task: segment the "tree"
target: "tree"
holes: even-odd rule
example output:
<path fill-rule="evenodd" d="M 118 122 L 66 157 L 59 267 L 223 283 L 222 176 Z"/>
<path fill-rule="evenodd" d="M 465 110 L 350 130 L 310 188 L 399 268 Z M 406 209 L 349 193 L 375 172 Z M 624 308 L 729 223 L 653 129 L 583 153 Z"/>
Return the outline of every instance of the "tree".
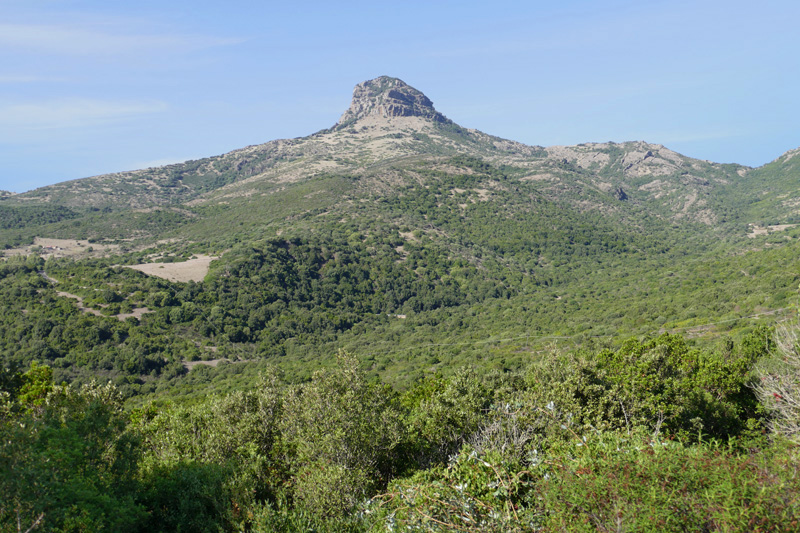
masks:
<path fill-rule="evenodd" d="M 20 528 L 20 524 L 36 525 L 48 531 L 134 531 L 137 523 L 146 513 L 136 501 L 135 473 L 138 455 L 137 440 L 125 430 L 127 418 L 122 408 L 122 397 L 112 385 L 102 386 L 92 383 L 79 388 L 64 385 L 54 386 L 49 381 L 49 368 L 35 365 L 25 375 L 18 398 L 0 421 L 0 492 L 4 495 L 0 510 L 0 528 Z"/>
<path fill-rule="evenodd" d="M 353 357 L 340 352 L 336 368 L 316 373 L 310 383 L 295 388 L 287 397 L 282 425 L 285 437 L 291 451 L 291 461 L 295 482 L 295 498 L 301 506 L 322 517 L 342 517 L 351 512 L 358 503 L 386 484 L 393 469 L 393 459 L 402 436 L 400 416 L 394 395 L 385 387 L 368 383 Z"/>
<path fill-rule="evenodd" d="M 191 406 L 146 407 L 135 415 L 134 430 L 141 435 L 143 452 L 140 471 L 145 486 L 143 501 L 151 512 L 149 528 L 170 531 L 205 531 L 219 529 L 234 529 L 243 519 L 239 511 L 253 507 L 254 502 L 275 502 L 286 476 L 282 463 L 276 454 L 280 444 L 278 425 L 282 403 L 282 387 L 276 372 L 266 372 L 258 379 L 255 390 L 211 397 L 199 404 Z"/>

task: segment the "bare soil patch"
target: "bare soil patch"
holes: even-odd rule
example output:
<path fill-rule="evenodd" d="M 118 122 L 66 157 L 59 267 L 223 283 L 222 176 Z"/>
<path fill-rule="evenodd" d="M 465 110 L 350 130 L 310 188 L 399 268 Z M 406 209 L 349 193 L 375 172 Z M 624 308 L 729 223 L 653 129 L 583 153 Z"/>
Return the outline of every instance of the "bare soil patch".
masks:
<path fill-rule="evenodd" d="M 187 361 L 183 361 L 183 367 L 190 371 L 195 367 L 199 365 L 217 367 L 219 363 L 223 362 L 232 363 L 230 364 L 250 362 L 253 360 L 236 360 L 236 361 L 226 358 L 220 358 L 216 359 L 207 360 Z"/>
<path fill-rule="evenodd" d="M 33 245 L 6 250 L 3 253 L 7 256 L 37 254 L 44 257 L 65 257 L 107 255 L 105 254 L 116 253 L 120 245 L 110 244 L 91 243 L 87 240 L 63 239 L 44 238 L 36 237 Z"/>
<path fill-rule="evenodd" d="M 114 316 L 123 322 L 126 318 L 133 317 L 140 320 L 143 314 L 151 312 L 146 306 L 141 308 L 134 308 L 131 313 L 122 313 Z"/>
<path fill-rule="evenodd" d="M 225 361 L 231 362 L 229 359 L 221 358 L 223 359 L 217 359 L 202 361 L 204 360 L 190 361 L 184 361 L 183 365 L 187 370 L 191 370 L 195 367 L 199 365 L 203 365 L 207 366 L 216 367 L 220 362 Z"/>
<path fill-rule="evenodd" d="M 792 224 L 772 225 L 765 227 L 761 227 L 751 224 L 750 227 L 751 227 L 750 232 L 747 236 L 750 238 L 754 238 L 758 236 L 768 235 L 768 234 L 779 231 L 783 231 L 797 226 L 797 224 Z"/>
<path fill-rule="evenodd" d="M 203 280 L 208 272 L 210 263 L 218 257 L 203 255 L 199 255 L 184 262 L 174 263 L 148 263 L 128 266 L 127 268 L 131 268 L 142 272 L 149 275 L 175 282 L 185 282 L 192 281 L 199 282 Z"/>
<path fill-rule="evenodd" d="M 404 238 L 406 240 L 413 242 L 418 242 L 418 239 L 414 236 L 413 232 L 401 232 L 403 231 L 399 232 L 400 236 Z"/>
<path fill-rule="evenodd" d="M 78 308 L 81 312 L 93 314 L 97 316 L 103 316 L 101 312 L 95 309 L 85 306 L 84 303 L 83 298 L 77 295 L 76 295 L 62 291 L 56 291 L 57 295 L 59 296 L 77 300 L 77 304 Z"/>

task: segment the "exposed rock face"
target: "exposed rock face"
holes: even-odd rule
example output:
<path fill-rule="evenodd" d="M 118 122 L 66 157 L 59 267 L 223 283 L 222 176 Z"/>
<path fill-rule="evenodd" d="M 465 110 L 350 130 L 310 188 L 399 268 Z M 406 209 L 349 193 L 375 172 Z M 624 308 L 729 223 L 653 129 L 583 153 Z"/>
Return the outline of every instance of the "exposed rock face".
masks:
<path fill-rule="evenodd" d="M 421 92 L 399 79 L 386 76 L 382 76 L 359 84 L 354 89 L 352 102 L 350 107 L 341 117 L 337 125 L 341 127 L 368 116 L 397 117 L 407 117 L 411 116 L 427 118 L 439 122 L 450 122 L 446 117 L 434 109 L 432 101 Z"/>
<path fill-rule="evenodd" d="M 789 161 L 800 154 L 800 148 L 796 149 L 790 150 L 785 153 L 780 157 L 777 160 L 784 159 L 784 163 Z"/>

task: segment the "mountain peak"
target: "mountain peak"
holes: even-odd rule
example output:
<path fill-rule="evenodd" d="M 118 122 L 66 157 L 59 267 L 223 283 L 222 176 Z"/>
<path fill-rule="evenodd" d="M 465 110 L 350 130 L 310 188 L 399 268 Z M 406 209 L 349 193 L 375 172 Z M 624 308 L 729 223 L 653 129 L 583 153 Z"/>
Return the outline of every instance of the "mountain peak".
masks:
<path fill-rule="evenodd" d="M 420 91 L 408 85 L 400 79 L 387 76 L 380 77 L 360 83 L 354 89 L 352 102 L 349 108 L 341 117 L 337 126 L 342 127 L 367 116 L 392 117 L 423 117 L 439 122 L 448 122 L 450 121 L 435 109 L 431 100 Z"/>

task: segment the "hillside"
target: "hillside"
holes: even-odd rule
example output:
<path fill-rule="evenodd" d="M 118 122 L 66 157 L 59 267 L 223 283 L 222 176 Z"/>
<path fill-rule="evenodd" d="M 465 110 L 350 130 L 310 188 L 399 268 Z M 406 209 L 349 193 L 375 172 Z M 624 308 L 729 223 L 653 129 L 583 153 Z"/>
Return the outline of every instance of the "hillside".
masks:
<path fill-rule="evenodd" d="M 292 379 L 305 379 L 341 347 L 360 357 L 365 368 L 405 385 L 430 372 L 444 372 L 460 362 L 496 369 L 517 369 L 549 344 L 615 343 L 627 336 L 674 330 L 709 344 L 728 331 L 735 336 L 786 312 L 798 280 L 797 176 L 792 152 L 759 169 L 697 160 L 645 141 L 548 147 L 528 146 L 462 127 L 438 112 L 424 94 L 395 78 L 383 77 L 356 85 L 352 103 L 335 126 L 302 138 L 272 141 L 201 160 L 62 183 L 0 199 L 0 241 L 7 247 L 2 355 L 21 365 L 36 359 L 55 366 L 57 379 L 85 380 L 95 375 L 112 376 L 131 395 L 190 383 L 183 370 L 197 360 L 234 360 L 278 362 Z M 45 262 L 13 260 L 18 254 L 39 253 Z M 207 273 L 188 270 L 215 257 Z M 95 341 L 83 339 L 87 327 Z"/>

